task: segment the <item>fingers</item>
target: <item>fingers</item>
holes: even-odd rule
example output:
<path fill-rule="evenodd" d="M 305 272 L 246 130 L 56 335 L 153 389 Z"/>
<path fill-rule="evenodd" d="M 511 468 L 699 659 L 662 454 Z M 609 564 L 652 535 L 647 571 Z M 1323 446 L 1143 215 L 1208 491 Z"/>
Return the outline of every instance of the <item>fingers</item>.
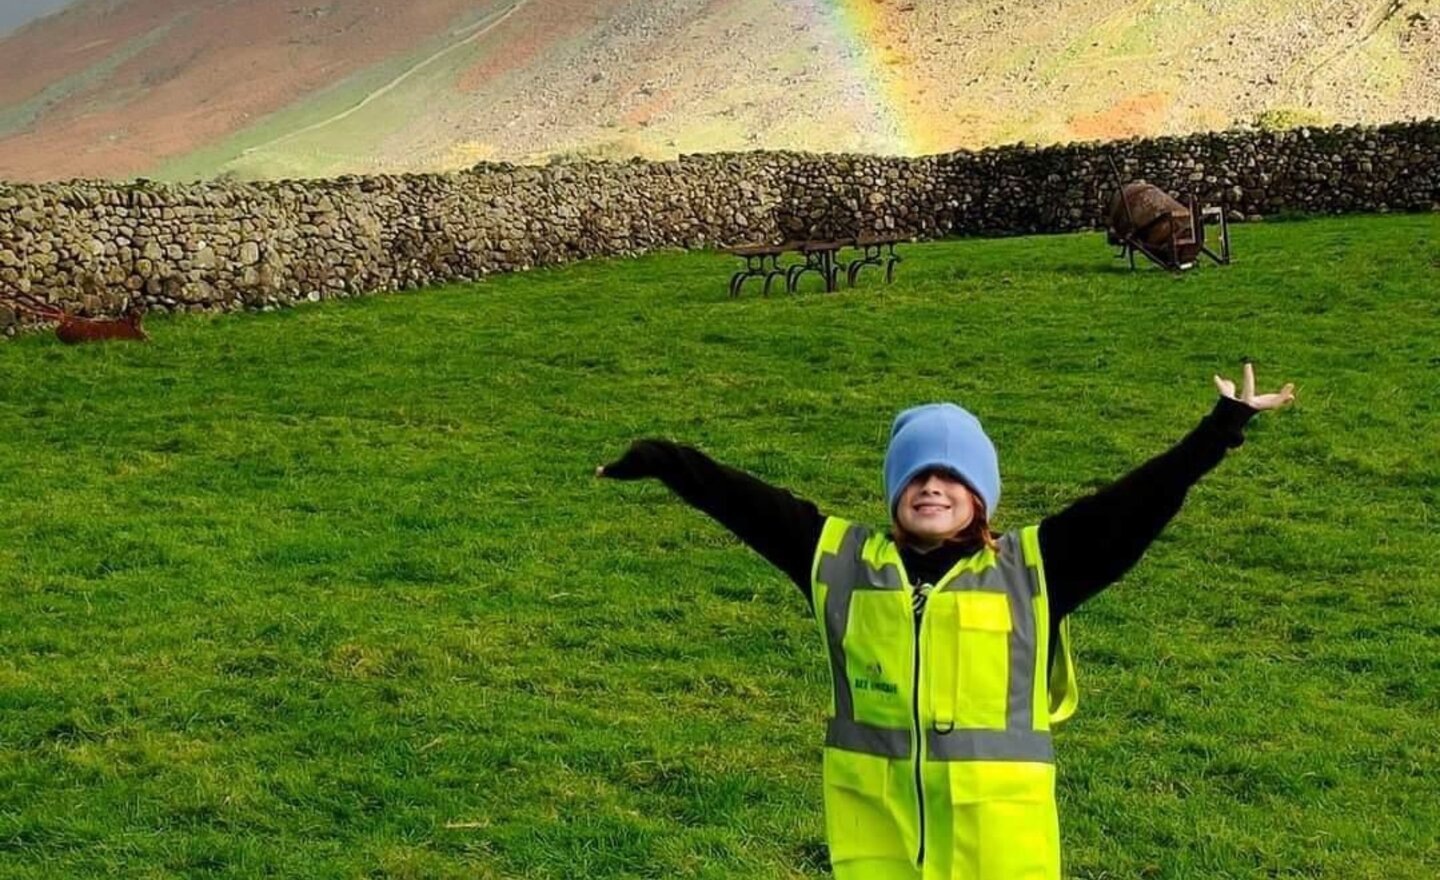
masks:
<path fill-rule="evenodd" d="M 1293 402 L 1295 398 L 1293 383 L 1288 383 L 1278 392 L 1258 395 L 1254 400 L 1251 405 L 1260 410 L 1278 409 Z"/>
<path fill-rule="evenodd" d="M 1214 377 L 1215 384 L 1220 394 L 1225 397 L 1234 398 L 1234 384 L 1229 380 L 1223 378 L 1217 374 Z"/>
<path fill-rule="evenodd" d="M 1243 390 L 1240 400 L 1249 401 L 1255 397 L 1255 377 L 1253 364 L 1247 361 L 1244 365 L 1243 372 Z"/>
<path fill-rule="evenodd" d="M 596 467 L 594 473 L 596 477 L 605 477 L 605 467 L 602 465 Z"/>
<path fill-rule="evenodd" d="M 1268 396 L 1273 398 L 1273 407 L 1278 408 L 1292 403 L 1295 399 L 1293 383 L 1287 383 L 1279 392 Z"/>

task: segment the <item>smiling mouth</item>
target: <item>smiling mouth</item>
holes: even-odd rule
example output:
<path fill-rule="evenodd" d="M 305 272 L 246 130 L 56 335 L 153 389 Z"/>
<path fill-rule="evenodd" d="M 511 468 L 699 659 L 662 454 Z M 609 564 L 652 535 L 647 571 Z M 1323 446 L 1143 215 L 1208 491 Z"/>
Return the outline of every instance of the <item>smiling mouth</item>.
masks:
<path fill-rule="evenodd" d="M 931 513 L 949 511 L 949 505 L 931 504 L 919 504 L 914 506 L 914 511 L 922 513 Z"/>

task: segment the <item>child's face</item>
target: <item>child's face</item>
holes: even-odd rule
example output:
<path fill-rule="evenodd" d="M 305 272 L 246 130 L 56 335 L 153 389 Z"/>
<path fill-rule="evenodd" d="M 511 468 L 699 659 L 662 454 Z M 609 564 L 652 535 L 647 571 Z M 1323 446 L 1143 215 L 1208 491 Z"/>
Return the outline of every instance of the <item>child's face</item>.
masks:
<path fill-rule="evenodd" d="M 896 519 L 901 527 L 927 545 L 937 545 L 969 525 L 975 513 L 974 499 L 968 487 L 951 473 L 942 469 L 931 469 L 919 473 L 904 489 L 897 504 Z"/>

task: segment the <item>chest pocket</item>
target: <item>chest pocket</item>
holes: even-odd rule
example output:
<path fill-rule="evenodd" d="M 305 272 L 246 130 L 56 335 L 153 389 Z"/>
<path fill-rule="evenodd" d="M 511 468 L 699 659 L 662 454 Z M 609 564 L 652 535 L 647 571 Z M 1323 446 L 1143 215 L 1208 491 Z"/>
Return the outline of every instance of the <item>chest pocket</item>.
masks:
<path fill-rule="evenodd" d="M 912 620 L 908 594 L 899 590 L 868 590 L 856 592 L 852 598 L 848 625 L 844 639 L 845 656 L 855 720 L 883 727 L 909 729 L 911 725 L 909 697 L 911 672 Z"/>
<path fill-rule="evenodd" d="M 1004 593 L 968 590 L 964 591 L 943 591 L 935 597 L 926 623 L 931 647 L 930 691 L 934 724 L 941 732 L 953 729 L 1006 729 L 1007 721 L 1012 620 L 1008 596 Z"/>

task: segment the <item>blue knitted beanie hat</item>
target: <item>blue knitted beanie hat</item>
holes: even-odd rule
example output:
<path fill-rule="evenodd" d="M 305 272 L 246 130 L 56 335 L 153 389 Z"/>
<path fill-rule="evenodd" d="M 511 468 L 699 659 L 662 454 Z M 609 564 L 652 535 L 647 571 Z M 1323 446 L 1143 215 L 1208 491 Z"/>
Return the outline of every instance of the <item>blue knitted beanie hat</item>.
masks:
<path fill-rule="evenodd" d="M 983 500 L 988 515 L 993 517 L 1000 497 L 1001 485 L 995 448 L 974 415 L 953 403 L 921 405 L 904 411 L 895 418 L 884 465 L 885 487 L 892 520 L 902 491 L 917 474 L 930 467 L 943 467 L 955 473 Z"/>

